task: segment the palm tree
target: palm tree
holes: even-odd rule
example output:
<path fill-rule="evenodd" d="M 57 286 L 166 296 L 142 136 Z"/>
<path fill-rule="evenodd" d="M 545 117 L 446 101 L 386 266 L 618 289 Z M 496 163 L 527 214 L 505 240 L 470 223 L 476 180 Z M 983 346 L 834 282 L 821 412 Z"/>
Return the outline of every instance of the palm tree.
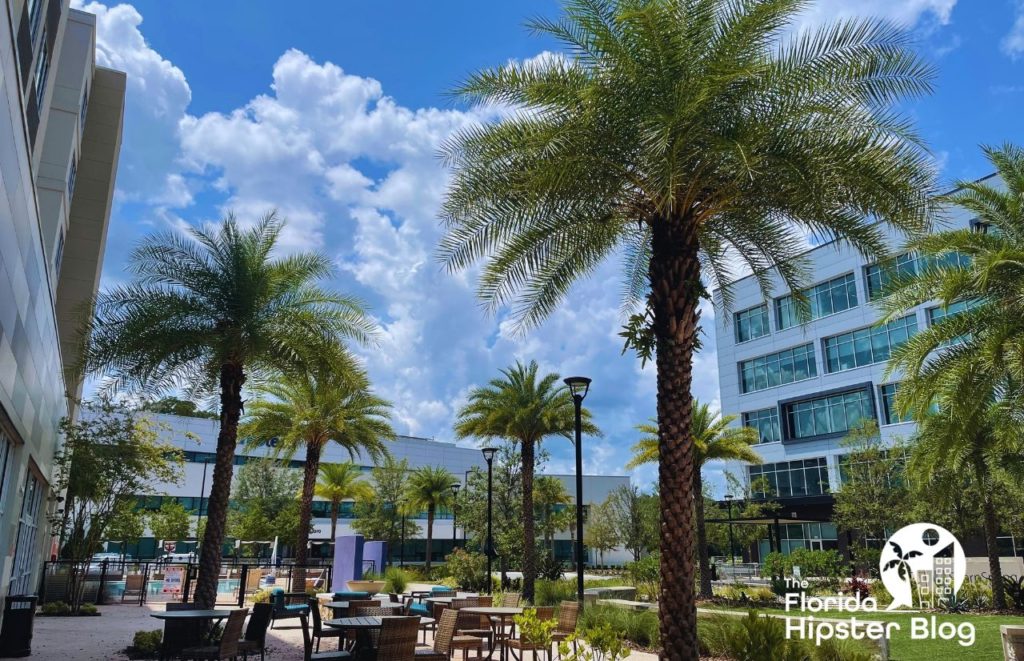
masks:
<path fill-rule="evenodd" d="M 181 386 L 193 394 L 220 392 L 220 423 L 205 534 L 202 541 L 195 601 L 206 609 L 214 607 L 242 400 L 242 388 L 251 372 L 298 370 L 316 363 L 320 348 L 348 339 L 367 344 L 376 330 L 359 300 L 323 290 L 315 282 L 332 274 L 330 258 L 313 252 L 276 257 L 273 252 L 284 224 L 271 212 L 246 230 L 230 214 L 217 228 L 190 228 L 187 236 L 167 232 L 149 237 L 131 254 L 128 268 L 135 280 L 99 294 L 93 315 L 83 332 L 83 369 L 110 377 L 106 386 L 156 393 Z"/>
<path fill-rule="evenodd" d="M 693 492 L 696 499 L 697 546 L 700 572 L 700 597 L 712 598 L 711 572 L 704 515 L 703 483 L 701 473 L 702 469 L 707 462 L 713 460 L 729 460 L 760 464 L 762 458 L 750 447 L 759 441 L 758 432 L 753 428 L 729 426 L 737 419 L 734 415 L 719 417 L 718 412 L 713 412 L 708 404 L 694 399 L 692 421 L 690 430 L 693 450 L 694 472 Z M 646 463 L 655 463 L 659 461 L 658 426 L 653 423 L 637 425 L 637 430 L 645 435 L 631 447 L 634 455 L 626 467 L 633 468 Z"/>
<path fill-rule="evenodd" d="M 540 525 L 545 543 L 548 547 L 552 557 L 554 557 L 554 536 L 556 532 L 567 527 L 574 532 L 575 514 L 568 509 L 564 509 L 559 512 L 554 511 L 559 506 L 567 506 L 573 502 L 573 498 L 566 489 L 565 484 L 557 477 L 541 475 L 534 480 L 534 500 L 540 511 Z"/>
<path fill-rule="evenodd" d="M 974 479 L 984 498 L 984 519 L 995 608 L 1006 607 L 996 544 L 997 524 L 991 485 L 993 456 L 1009 457 L 1020 450 L 1012 432 L 1024 414 L 1024 305 L 1020 296 L 1024 259 L 1024 150 L 1012 145 L 983 149 L 1007 188 L 1003 191 L 988 180 L 958 183 L 956 191 L 940 198 L 938 202 L 962 208 L 977 218 L 978 227 L 943 231 L 908 242 L 907 250 L 917 254 L 920 268 L 892 280 L 884 293 L 882 324 L 907 314 L 916 306 L 937 300 L 946 310 L 961 308 L 916 333 L 892 354 L 886 377 L 905 375 L 897 392 L 896 405 L 902 415 L 914 417 L 919 423 L 918 444 L 920 458 L 915 475 L 930 476 L 929 463 L 945 453 Z"/>
<path fill-rule="evenodd" d="M 433 525 L 436 513 L 438 507 L 452 507 L 455 497 L 451 487 L 457 480 L 446 468 L 439 466 L 424 466 L 413 472 L 409 479 L 406 495 L 408 507 L 412 510 L 427 510 L 427 527 L 425 568 L 428 573 L 431 568 L 431 560 Z"/>
<path fill-rule="evenodd" d="M 333 543 L 335 537 L 340 505 L 343 501 L 353 501 L 368 500 L 373 497 L 373 487 L 362 479 L 362 470 L 352 462 L 345 463 L 328 463 L 320 465 L 320 477 L 314 490 L 314 494 L 331 502 L 331 530 L 330 537 Z"/>
<path fill-rule="evenodd" d="M 467 404 L 458 412 L 454 430 L 458 438 L 478 437 L 502 439 L 519 443 L 522 463 L 522 508 L 524 523 L 523 597 L 532 602 L 536 575 L 535 523 L 530 513 L 534 512 L 534 476 L 537 445 L 547 437 L 558 436 L 572 440 L 575 427 L 575 410 L 571 392 L 559 384 L 560 376 L 552 372 L 538 379 L 539 368 L 535 360 L 526 365 L 517 361 L 514 366 L 501 370 L 501 377 L 491 380 L 487 386 L 475 388 L 470 392 Z M 592 422 L 589 410 L 582 409 L 583 432 L 589 435 L 597 435 L 601 432 Z"/>
<path fill-rule="evenodd" d="M 934 72 L 914 54 L 904 31 L 879 21 L 847 20 L 786 36 L 805 0 L 568 0 L 561 20 L 536 19 L 530 27 L 562 43 L 566 55 L 506 64 L 474 74 L 454 92 L 468 103 L 496 103 L 521 109 L 495 123 L 465 127 L 442 147 L 443 159 L 453 171 L 441 214 L 447 230 L 438 253 L 451 272 L 485 261 L 477 293 L 491 311 L 510 303 L 521 331 L 535 326 L 556 309 L 576 280 L 593 272 L 606 258 L 625 256 L 625 304 L 637 312 L 623 333 L 644 358 L 656 356 L 662 516 L 661 640 L 666 653 L 678 658 L 697 659 L 696 616 L 693 585 L 695 555 L 693 449 L 688 440 L 692 414 L 690 388 L 700 300 L 708 297 L 708 284 L 719 284 L 722 309 L 730 308 L 738 264 L 750 268 L 767 295 L 775 272 L 795 292 L 804 284 L 804 232 L 845 242 L 867 255 L 885 255 L 887 229 L 916 234 L 927 226 L 934 167 L 909 121 L 895 109 L 902 100 L 929 92 Z"/>
<path fill-rule="evenodd" d="M 332 442 L 344 448 L 352 460 L 361 454 L 375 461 L 387 454 L 386 443 L 396 435 L 389 422 L 391 404 L 371 392 L 368 376 L 347 353 L 339 348 L 323 355 L 320 362 L 305 370 L 287 372 L 257 387 L 260 393 L 272 399 L 261 399 L 249 405 L 248 414 L 240 432 L 255 446 L 270 438 L 277 438 L 276 453 L 289 460 L 301 447 L 305 449 L 304 474 L 300 497 L 300 517 L 295 562 L 300 566 L 306 564 L 312 505 L 322 453 L 327 444 Z"/>

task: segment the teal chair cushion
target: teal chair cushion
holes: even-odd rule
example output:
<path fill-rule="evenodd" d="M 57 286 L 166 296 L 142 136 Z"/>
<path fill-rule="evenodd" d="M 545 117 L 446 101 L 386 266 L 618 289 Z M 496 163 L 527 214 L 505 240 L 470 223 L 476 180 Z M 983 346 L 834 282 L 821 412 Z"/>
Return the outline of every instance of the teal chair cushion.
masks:
<path fill-rule="evenodd" d="M 363 591 L 343 591 L 334 593 L 333 598 L 336 601 L 365 600 L 370 598 L 370 593 Z"/>
<path fill-rule="evenodd" d="M 416 615 L 427 617 L 431 617 L 431 613 L 426 604 L 420 603 L 415 603 L 410 606 L 410 613 Z"/>

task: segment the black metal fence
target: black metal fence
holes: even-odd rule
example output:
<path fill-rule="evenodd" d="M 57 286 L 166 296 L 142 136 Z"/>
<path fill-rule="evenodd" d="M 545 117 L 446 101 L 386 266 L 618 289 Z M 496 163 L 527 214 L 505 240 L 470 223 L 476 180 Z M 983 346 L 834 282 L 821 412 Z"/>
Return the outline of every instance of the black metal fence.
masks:
<path fill-rule="evenodd" d="M 124 561 L 112 559 L 89 563 L 80 582 L 82 601 L 95 604 L 130 603 L 141 605 L 149 601 L 172 602 L 188 602 L 192 595 L 198 575 L 198 562 Z M 242 606 L 259 592 L 280 587 L 286 592 L 326 592 L 330 590 L 333 568 L 331 564 L 319 563 L 268 562 L 264 559 L 247 559 L 225 558 L 222 562 L 217 591 L 217 604 Z M 44 563 L 39 593 L 41 603 L 59 601 L 72 602 L 72 570 L 83 571 L 83 564 L 70 561 L 48 561 Z"/>

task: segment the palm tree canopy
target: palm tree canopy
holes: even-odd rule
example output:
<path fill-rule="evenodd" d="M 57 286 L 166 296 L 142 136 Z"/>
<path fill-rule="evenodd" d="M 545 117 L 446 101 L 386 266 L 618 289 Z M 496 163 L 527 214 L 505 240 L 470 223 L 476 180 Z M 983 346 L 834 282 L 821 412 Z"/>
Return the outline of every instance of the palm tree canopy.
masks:
<path fill-rule="evenodd" d="M 333 502 L 365 500 L 373 497 L 373 488 L 369 483 L 362 479 L 362 470 L 350 461 L 345 463 L 325 463 L 320 465 L 319 469 L 320 477 L 315 489 L 315 494 L 320 497 Z"/>
<path fill-rule="evenodd" d="M 448 470 L 440 466 L 424 466 L 414 471 L 409 477 L 406 494 L 409 507 L 416 509 L 426 509 L 449 506 L 454 502 L 455 496 L 450 486 L 458 481 Z"/>
<path fill-rule="evenodd" d="M 570 391 L 560 383 L 560 375 L 552 373 L 538 378 L 539 367 L 535 360 L 526 365 L 517 361 L 513 367 L 501 370 L 501 376 L 490 381 L 487 386 L 475 388 L 469 395 L 469 402 L 459 411 L 455 425 L 456 436 L 461 439 L 469 437 L 494 438 L 525 442 L 538 442 L 549 436 L 556 435 L 571 439 L 574 431 L 575 417 L 574 403 Z M 589 435 L 600 435 L 600 430 L 593 424 L 590 412 L 585 407 L 582 411 L 582 431 Z"/>
<path fill-rule="evenodd" d="M 691 432 L 694 443 L 694 459 L 697 466 L 703 466 L 707 461 L 718 459 L 742 461 L 749 463 L 761 463 L 761 457 L 750 447 L 759 441 L 758 431 L 748 427 L 729 427 L 737 417 L 733 415 L 719 417 L 718 412 L 713 412 L 708 404 L 694 400 L 693 417 Z M 626 468 L 635 468 L 646 463 L 657 463 L 659 460 L 657 423 L 652 421 L 636 427 L 644 436 L 632 446 L 633 458 L 626 464 Z"/>
<path fill-rule="evenodd" d="M 846 20 L 791 34 L 792 21 L 809 4 L 804 0 L 568 0 L 561 20 L 535 19 L 529 27 L 560 42 L 566 54 L 489 68 L 471 76 L 453 93 L 470 103 L 510 105 L 519 109 L 497 123 L 464 128 L 443 146 L 443 159 L 455 171 L 441 211 L 446 230 L 438 255 L 453 272 L 486 260 L 477 293 L 491 310 L 511 303 L 521 330 L 537 324 L 555 309 L 575 280 L 590 273 L 608 256 L 625 255 L 625 303 L 631 307 L 648 293 L 652 228 L 666 222 L 684 222 L 697 231 L 704 278 L 720 287 L 727 308 L 738 265 L 749 267 L 767 293 L 773 267 L 795 291 L 803 278 L 804 232 L 844 240 L 866 254 L 886 253 L 885 227 L 877 218 L 905 233 L 918 233 L 927 226 L 934 167 L 909 121 L 893 109 L 899 101 L 930 92 L 934 71 L 913 52 L 905 31 L 877 20 Z"/>
<path fill-rule="evenodd" d="M 567 490 L 564 483 L 559 479 L 555 477 L 547 475 L 542 475 L 537 477 L 534 483 L 534 501 L 539 506 L 544 506 L 567 505 L 573 502 L 573 498 Z"/>
<path fill-rule="evenodd" d="M 336 348 L 321 354 L 321 361 L 311 369 L 289 371 L 257 386 L 257 390 L 273 399 L 261 399 L 249 404 L 247 418 L 239 430 L 250 446 L 259 444 L 270 438 L 277 438 L 276 452 L 289 458 L 300 448 L 314 446 L 321 448 L 331 441 L 345 448 L 353 459 L 361 454 L 375 461 L 387 454 L 386 442 L 394 439 L 395 433 L 390 423 L 391 403 L 371 393 L 368 375 L 346 351 Z"/>
<path fill-rule="evenodd" d="M 289 369 L 317 362 L 319 348 L 347 338 L 365 344 L 372 340 L 376 328 L 358 299 L 325 291 L 314 283 L 332 274 L 330 258 L 314 252 L 279 256 L 272 254 L 284 224 L 272 212 L 247 229 L 240 226 L 231 214 L 215 229 L 189 227 L 188 234 L 166 233 L 152 235 L 131 253 L 128 268 L 135 281 L 101 293 L 95 303 L 94 314 L 83 333 L 83 369 L 109 375 L 108 387 L 154 392 L 180 387 L 191 393 L 215 393 L 220 369 L 223 364 L 243 365 L 246 370 Z"/>

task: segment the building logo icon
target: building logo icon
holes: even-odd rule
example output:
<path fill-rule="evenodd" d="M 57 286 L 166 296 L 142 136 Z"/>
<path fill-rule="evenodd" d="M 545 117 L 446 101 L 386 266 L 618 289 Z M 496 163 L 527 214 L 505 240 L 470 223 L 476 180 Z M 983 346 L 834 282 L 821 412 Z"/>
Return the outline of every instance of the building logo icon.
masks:
<path fill-rule="evenodd" d="M 952 600 L 964 581 L 966 570 L 966 560 L 962 546 L 953 534 L 940 526 L 929 523 L 916 523 L 901 528 L 887 540 L 880 556 L 879 567 L 881 580 L 893 598 L 887 610 L 894 610 L 903 607 L 915 608 L 913 587 L 917 588 L 917 607 L 923 609 L 936 608 Z"/>

